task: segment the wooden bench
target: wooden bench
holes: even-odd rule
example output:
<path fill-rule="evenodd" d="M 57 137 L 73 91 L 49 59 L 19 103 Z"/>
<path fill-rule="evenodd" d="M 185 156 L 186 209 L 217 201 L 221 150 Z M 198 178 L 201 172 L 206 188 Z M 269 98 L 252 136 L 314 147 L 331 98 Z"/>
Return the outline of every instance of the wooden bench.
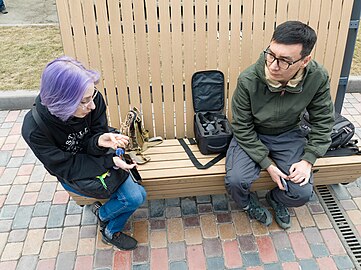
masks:
<path fill-rule="evenodd" d="M 92 0 L 56 0 L 64 51 L 65 54 L 78 59 L 88 67 L 100 71 L 101 75 L 98 88 L 106 98 L 110 125 L 118 127 L 132 105 L 138 107 L 143 112 L 143 121 L 151 136 L 161 136 L 165 139 L 164 143 L 146 151 L 152 160 L 148 163 L 139 167 L 149 199 L 224 193 L 224 160 L 207 170 L 199 170 L 194 167 L 175 138 L 193 138 L 193 110 L 191 88 L 191 76 L 196 71 L 210 69 L 221 70 L 225 76 L 225 113 L 231 120 L 230 100 L 233 94 L 239 73 L 257 60 L 261 51 L 268 46 L 275 26 L 287 20 L 301 20 L 314 28 L 318 36 L 318 40 L 312 54 L 317 61 L 325 66 L 330 75 L 331 96 L 336 98 L 352 9 L 353 1 L 311 0 L 203 0 L 192 1 L 172 0 L 147 0 L 143 1 L 125 0 L 96 1 Z M 323 158 L 317 161 L 315 169 L 319 170 L 315 176 L 316 184 L 328 184 L 352 181 L 361 175 L 360 171 L 361 157 L 356 156 L 341 158 Z M 254 186 L 255 190 L 272 188 L 273 184 L 264 171 L 261 178 Z M 190 146 L 201 161 L 205 162 L 213 157 L 200 155 L 196 146 Z M 89 204 L 84 201 L 79 204 Z"/>

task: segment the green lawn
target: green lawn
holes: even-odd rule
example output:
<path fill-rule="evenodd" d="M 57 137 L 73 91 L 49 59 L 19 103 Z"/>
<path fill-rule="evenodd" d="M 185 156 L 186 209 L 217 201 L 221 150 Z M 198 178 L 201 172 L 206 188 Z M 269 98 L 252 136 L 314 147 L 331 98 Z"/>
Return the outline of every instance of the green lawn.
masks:
<path fill-rule="evenodd" d="M 35 89 L 39 89 L 39 83 L 42 70 L 49 61 L 63 54 L 59 26 L 37 26 L 35 27 L 0 27 L 0 46 L 2 53 L 0 59 L 0 90 Z M 361 75 L 361 36 L 360 31 L 357 39 L 355 52 L 351 69 L 351 75 Z"/>

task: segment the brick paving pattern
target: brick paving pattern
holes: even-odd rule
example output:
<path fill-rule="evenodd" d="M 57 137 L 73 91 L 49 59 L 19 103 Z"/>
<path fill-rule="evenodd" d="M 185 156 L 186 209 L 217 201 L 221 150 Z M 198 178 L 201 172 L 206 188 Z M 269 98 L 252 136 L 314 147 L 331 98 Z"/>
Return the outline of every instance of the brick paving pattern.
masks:
<path fill-rule="evenodd" d="M 286 231 L 281 229 L 275 222 L 267 228 L 249 219 L 227 195 L 216 195 L 147 201 L 133 216 L 126 225 L 126 233 L 133 235 L 139 242 L 139 247 L 131 252 L 120 251 L 101 242 L 95 216 L 91 212 L 89 207 L 80 207 L 75 204 L 54 177 L 49 175 L 27 146 L 20 134 L 23 117 L 27 111 L 0 111 L 0 269 L 12 270 L 75 269 L 132 269 L 136 270 L 153 269 L 189 270 L 216 269 L 240 269 L 244 270 L 279 269 L 291 270 L 296 269 L 314 270 L 351 269 L 355 268 L 325 211 L 316 196 L 304 206 L 290 210 L 292 217 L 292 227 Z M 346 186 L 338 185 L 332 187 L 341 205 L 360 234 L 361 230 L 361 179 Z M 355 123 L 357 137 L 361 138 L 361 94 L 357 93 L 347 93 L 342 113 Z M 258 194 L 264 202 L 265 191 Z"/>

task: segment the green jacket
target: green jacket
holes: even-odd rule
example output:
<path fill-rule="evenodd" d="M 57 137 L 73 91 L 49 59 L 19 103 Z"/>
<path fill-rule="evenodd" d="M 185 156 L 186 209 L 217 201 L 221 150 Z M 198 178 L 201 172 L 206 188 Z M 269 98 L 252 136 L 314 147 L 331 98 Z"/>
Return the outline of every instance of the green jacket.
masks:
<path fill-rule="evenodd" d="M 268 156 L 269 151 L 265 145 L 258 139 L 257 133 L 271 135 L 277 135 L 295 128 L 299 125 L 301 115 L 306 107 L 309 113 L 312 130 L 309 135 L 309 139 L 304 151 L 302 159 L 314 164 L 317 158 L 323 156 L 327 150 L 331 142 L 330 135 L 334 121 L 333 112 L 333 105 L 330 94 L 328 73 L 323 67 L 313 60 L 307 65 L 303 79 L 295 88 L 289 87 L 273 88 L 266 82 L 264 69 L 265 65 L 263 53 L 257 62 L 248 68 L 239 75 L 236 89 L 233 96 L 232 103 L 232 111 L 233 115 L 232 124 L 234 135 L 238 143 L 254 161 L 258 163 L 262 168 L 266 168 L 272 163 Z"/>

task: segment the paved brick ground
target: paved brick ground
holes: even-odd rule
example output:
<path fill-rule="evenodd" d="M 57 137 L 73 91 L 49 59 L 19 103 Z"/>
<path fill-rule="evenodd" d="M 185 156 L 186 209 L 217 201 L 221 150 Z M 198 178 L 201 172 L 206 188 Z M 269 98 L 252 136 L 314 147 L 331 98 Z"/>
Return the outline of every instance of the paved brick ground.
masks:
<path fill-rule="evenodd" d="M 0 269 L 12 270 L 77 269 L 132 269 L 136 270 L 153 269 L 191 270 L 214 269 L 245 269 L 260 270 L 283 269 L 287 270 L 300 269 L 310 270 L 317 269 L 351 269 L 355 268 L 344 247 L 316 195 L 306 206 L 291 209 L 293 226 L 285 232 L 274 223 L 268 228 L 249 220 L 246 214 L 237 207 L 234 202 L 224 195 L 207 196 L 149 201 L 138 210 L 126 225 L 126 232 L 138 238 L 139 246 L 134 252 L 122 252 L 101 242 L 95 218 L 88 207 L 81 208 L 74 203 L 54 178 L 48 174 L 26 145 L 20 134 L 22 120 L 26 111 L 0 111 L 0 246 Z M 338 185 L 333 187 L 339 201 L 361 235 L 361 180 L 345 186 Z M 347 94 L 342 113 L 355 121 L 358 137 L 361 137 L 361 94 Z M 258 192 L 262 202 L 266 204 L 264 197 L 266 192 Z"/>

